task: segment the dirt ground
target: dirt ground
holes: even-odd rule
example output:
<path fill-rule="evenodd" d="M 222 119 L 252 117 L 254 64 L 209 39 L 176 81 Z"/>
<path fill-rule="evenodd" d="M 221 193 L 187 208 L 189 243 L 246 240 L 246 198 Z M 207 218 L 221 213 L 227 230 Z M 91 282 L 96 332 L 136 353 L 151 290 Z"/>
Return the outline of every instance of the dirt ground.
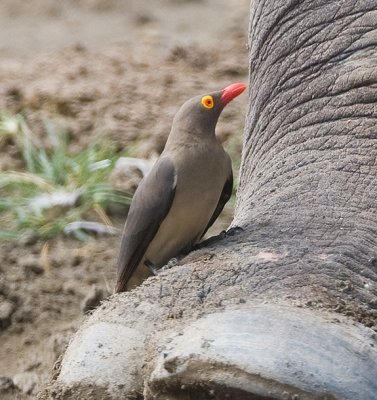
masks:
<path fill-rule="evenodd" d="M 56 124 L 68 128 L 72 139 L 71 151 L 78 152 L 97 136 L 106 136 L 115 141 L 119 148 L 130 148 L 134 156 L 148 158 L 161 151 L 169 131 L 172 117 L 183 102 L 192 96 L 221 88 L 232 82 L 248 81 L 247 42 L 248 0 L 165 0 L 156 1 L 88 0 L 57 2 L 53 0 L 3 0 L 0 4 L 0 109 L 24 113 L 31 127 L 43 137 L 40 120 L 47 117 Z M 112 291 L 115 277 L 115 263 L 120 237 L 100 237 L 85 243 L 63 236 L 47 242 L 0 243 L 0 399 L 33 399 L 39 388 L 46 380 L 55 361 L 84 317 L 87 310 Z M 225 109 L 218 127 L 218 134 L 233 158 L 235 166 L 240 157 L 242 132 L 247 98 L 243 96 Z M 21 166 L 13 145 L 9 144 L 0 148 L 0 172 Z M 231 217 L 231 206 L 216 227 L 215 231 L 225 228 Z M 124 222 L 124 218 L 117 218 L 112 222 L 120 228 Z"/>

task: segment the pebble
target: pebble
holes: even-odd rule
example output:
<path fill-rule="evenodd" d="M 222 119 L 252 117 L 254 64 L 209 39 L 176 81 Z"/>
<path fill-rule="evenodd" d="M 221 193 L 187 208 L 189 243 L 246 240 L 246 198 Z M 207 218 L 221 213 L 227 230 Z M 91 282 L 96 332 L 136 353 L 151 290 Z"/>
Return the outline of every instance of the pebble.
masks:
<path fill-rule="evenodd" d="M 14 304 L 6 300 L 0 303 L 0 330 L 5 329 L 11 324 L 11 318 L 12 314 L 14 311 Z"/>
<path fill-rule="evenodd" d="M 36 388 L 38 380 L 38 377 L 36 373 L 32 372 L 23 372 L 15 375 L 14 374 L 13 380 L 14 384 L 18 389 L 24 393 L 29 395 L 33 393 Z"/>
<path fill-rule="evenodd" d="M 0 393 L 12 390 L 15 387 L 12 379 L 8 377 L 4 376 L 0 376 Z"/>
<path fill-rule="evenodd" d="M 27 256 L 20 257 L 18 261 L 19 266 L 24 269 L 25 272 L 27 273 L 31 272 L 38 275 L 43 273 L 45 271 L 44 270 L 40 264 L 39 258 L 33 255 L 25 255 Z"/>
<path fill-rule="evenodd" d="M 12 320 L 17 323 L 29 323 L 33 321 L 35 317 L 35 312 L 32 307 L 28 306 L 21 306 L 23 307 L 16 309 L 12 316 Z"/>
<path fill-rule="evenodd" d="M 63 290 L 63 286 L 61 282 L 48 280 L 50 281 L 44 281 L 40 282 L 39 287 L 41 292 L 43 293 L 47 293 L 52 294 L 59 293 Z"/>
<path fill-rule="evenodd" d="M 91 289 L 83 300 L 81 306 L 82 311 L 85 312 L 89 311 L 93 309 L 99 305 L 101 301 L 105 298 L 105 294 L 103 289 L 99 288 L 95 285 L 92 285 Z"/>
<path fill-rule="evenodd" d="M 62 288 L 63 292 L 66 294 L 73 295 L 79 293 L 80 293 L 80 289 L 79 284 L 76 280 L 72 279 L 69 279 L 63 283 Z"/>

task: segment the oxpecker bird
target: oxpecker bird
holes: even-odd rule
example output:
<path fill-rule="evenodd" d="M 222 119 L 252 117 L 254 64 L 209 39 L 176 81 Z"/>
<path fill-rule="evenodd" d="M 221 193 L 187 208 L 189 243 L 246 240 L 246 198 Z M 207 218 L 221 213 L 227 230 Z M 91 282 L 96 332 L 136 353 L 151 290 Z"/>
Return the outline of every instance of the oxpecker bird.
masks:
<path fill-rule="evenodd" d="M 155 271 L 167 263 L 171 258 L 188 251 L 199 241 L 214 222 L 231 196 L 233 183 L 232 167 L 230 158 L 215 135 L 215 129 L 219 116 L 226 105 L 246 89 L 244 83 L 234 83 L 219 91 L 195 97 L 185 102 L 175 116 L 167 142 L 161 155 L 147 176 L 142 180 L 133 197 L 124 229 L 118 261 L 118 272 L 115 292 L 130 290 L 138 285 Z"/>

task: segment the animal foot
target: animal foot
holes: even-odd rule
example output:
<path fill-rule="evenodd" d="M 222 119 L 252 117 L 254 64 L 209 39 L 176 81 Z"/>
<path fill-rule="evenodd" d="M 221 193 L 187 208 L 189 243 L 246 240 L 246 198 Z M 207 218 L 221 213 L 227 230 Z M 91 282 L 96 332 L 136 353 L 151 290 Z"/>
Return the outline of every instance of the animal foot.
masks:
<path fill-rule="evenodd" d="M 167 264 L 162 267 L 161 267 L 160 271 L 172 269 L 170 268 L 175 267 L 178 263 L 178 262 L 177 258 L 172 258 Z"/>

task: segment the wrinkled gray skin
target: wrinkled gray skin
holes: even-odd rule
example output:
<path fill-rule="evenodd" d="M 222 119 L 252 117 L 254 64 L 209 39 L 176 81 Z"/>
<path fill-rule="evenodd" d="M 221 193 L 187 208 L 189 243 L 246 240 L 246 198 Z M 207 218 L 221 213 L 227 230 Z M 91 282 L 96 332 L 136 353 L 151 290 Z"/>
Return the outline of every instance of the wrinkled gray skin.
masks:
<path fill-rule="evenodd" d="M 45 389 L 39 398 L 76 399 L 332 399 L 372 400 L 377 398 L 377 339 L 372 327 L 376 328 L 377 291 L 377 13 L 374 0 L 356 1 L 304 0 L 254 0 L 251 6 L 250 43 L 250 97 L 245 136 L 240 188 L 233 226 L 241 226 L 244 231 L 219 241 L 210 247 L 192 253 L 176 267 L 148 280 L 135 291 L 114 296 L 91 316 L 82 327 L 69 347 L 49 387 Z"/>

